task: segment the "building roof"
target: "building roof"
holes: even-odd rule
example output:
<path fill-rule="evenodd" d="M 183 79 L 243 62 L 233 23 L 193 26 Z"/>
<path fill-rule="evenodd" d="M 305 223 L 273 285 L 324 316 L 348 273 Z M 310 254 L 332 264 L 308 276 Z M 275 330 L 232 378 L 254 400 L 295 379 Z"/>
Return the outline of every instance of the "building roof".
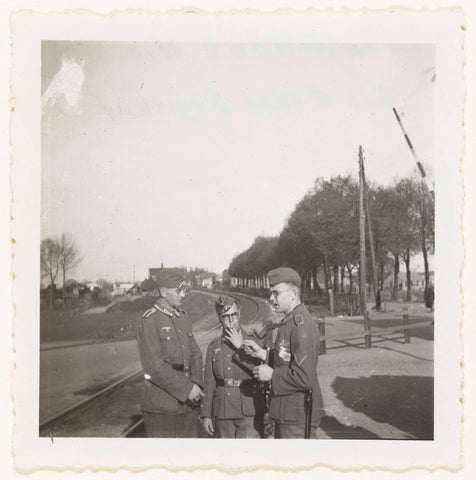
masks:
<path fill-rule="evenodd" d="M 185 275 L 185 271 L 184 269 L 176 268 L 160 268 L 150 267 L 149 270 L 149 276 L 151 277 L 155 276 L 161 271 L 178 271 Z"/>
<path fill-rule="evenodd" d="M 149 277 L 150 278 L 145 279 L 141 284 L 141 289 L 145 291 L 152 291 L 157 289 L 158 288 L 158 284 L 156 283 L 154 279 Z"/>

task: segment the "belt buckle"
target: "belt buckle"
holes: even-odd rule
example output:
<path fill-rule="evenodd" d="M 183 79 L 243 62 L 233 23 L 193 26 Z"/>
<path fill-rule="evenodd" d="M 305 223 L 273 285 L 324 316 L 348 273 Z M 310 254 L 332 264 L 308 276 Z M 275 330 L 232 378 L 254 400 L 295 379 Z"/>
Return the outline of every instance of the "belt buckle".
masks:
<path fill-rule="evenodd" d="M 225 379 L 225 385 L 228 387 L 238 387 L 241 385 L 241 381 L 240 380 L 230 379 L 232 378 L 229 378 Z"/>

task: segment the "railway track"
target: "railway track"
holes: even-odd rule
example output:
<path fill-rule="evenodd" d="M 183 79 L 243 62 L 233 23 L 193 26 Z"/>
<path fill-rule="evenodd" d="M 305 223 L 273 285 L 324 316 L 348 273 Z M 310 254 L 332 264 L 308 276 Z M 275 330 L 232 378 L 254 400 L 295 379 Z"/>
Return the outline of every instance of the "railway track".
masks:
<path fill-rule="evenodd" d="M 39 428 L 39 437 L 58 437 L 131 437 L 144 436 L 143 427 L 143 421 L 140 410 L 140 400 L 138 391 L 143 380 L 143 370 L 139 369 L 116 381 L 73 406 L 60 412 L 40 423 Z M 262 308 L 259 302 L 246 295 L 233 293 L 213 291 L 209 293 L 225 293 L 241 303 L 245 325 L 250 325 L 258 321 Z M 220 325 L 219 324 L 195 336 L 198 344 L 207 345 Z"/>
<path fill-rule="evenodd" d="M 58 413 L 39 424 L 39 437 L 85 437 L 108 436 L 115 437 L 122 433 L 124 418 L 130 418 L 133 424 L 136 420 L 133 415 L 140 415 L 138 400 L 137 389 L 143 377 L 143 369 L 139 369 L 98 391 L 77 404 Z M 131 412 L 131 404 L 134 407 Z M 127 407 L 127 412 L 123 411 Z"/>

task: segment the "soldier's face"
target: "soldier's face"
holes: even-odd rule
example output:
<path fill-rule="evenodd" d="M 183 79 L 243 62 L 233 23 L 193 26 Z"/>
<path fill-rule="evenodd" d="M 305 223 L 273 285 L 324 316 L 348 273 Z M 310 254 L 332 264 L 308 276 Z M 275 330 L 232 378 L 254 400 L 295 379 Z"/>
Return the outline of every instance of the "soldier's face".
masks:
<path fill-rule="evenodd" d="M 232 304 L 234 305 L 226 312 L 222 315 L 219 315 L 218 317 L 221 324 L 224 329 L 234 327 L 236 330 L 240 325 L 240 312 L 236 304 Z"/>
<path fill-rule="evenodd" d="M 270 302 L 274 310 L 279 313 L 287 313 L 292 310 L 292 307 L 295 296 L 295 292 L 286 284 L 281 283 L 271 288 L 270 297 Z"/>
<path fill-rule="evenodd" d="M 185 290 L 182 288 L 162 288 L 161 293 L 163 297 L 172 307 L 177 307 L 181 305 L 182 301 L 185 296 Z"/>

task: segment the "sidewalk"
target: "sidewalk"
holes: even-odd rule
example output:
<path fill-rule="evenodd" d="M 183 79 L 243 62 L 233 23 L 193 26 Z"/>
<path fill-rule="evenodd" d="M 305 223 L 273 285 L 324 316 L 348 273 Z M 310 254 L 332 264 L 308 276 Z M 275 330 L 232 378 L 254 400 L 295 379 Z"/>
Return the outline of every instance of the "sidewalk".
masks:
<path fill-rule="evenodd" d="M 434 373 L 433 352 L 433 325 L 411 329 L 411 343 L 404 344 L 402 332 L 377 334 L 392 324 L 401 324 L 401 314 L 380 314 L 373 321 L 371 316 L 372 348 L 365 349 L 362 317 L 347 317 L 326 319 L 327 354 L 319 356 L 318 375 L 325 402 L 326 414 L 319 428 L 319 438 L 416 439 L 433 439 L 433 377 Z M 431 320 L 420 316 L 416 322 Z M 338 340 L 331 339 L 339 336 Z"/>

